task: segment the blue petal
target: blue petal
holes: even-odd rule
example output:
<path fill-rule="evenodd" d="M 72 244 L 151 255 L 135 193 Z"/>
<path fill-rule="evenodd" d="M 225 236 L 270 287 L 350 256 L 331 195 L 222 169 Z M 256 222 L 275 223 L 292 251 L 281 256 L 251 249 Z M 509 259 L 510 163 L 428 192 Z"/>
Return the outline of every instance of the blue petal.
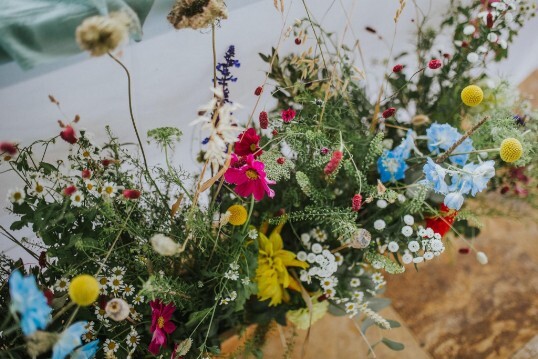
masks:
<path fill-rule="evenodd" d="M 75 323 L 63 331 L 60 336 L 53 348 L 53 354 L 52 359 L 63 359 L 69 355 L 74 349 L 82 344 L 81 336 L 87 331 L 86 327 L 87 321 L 81 321 Z"/>

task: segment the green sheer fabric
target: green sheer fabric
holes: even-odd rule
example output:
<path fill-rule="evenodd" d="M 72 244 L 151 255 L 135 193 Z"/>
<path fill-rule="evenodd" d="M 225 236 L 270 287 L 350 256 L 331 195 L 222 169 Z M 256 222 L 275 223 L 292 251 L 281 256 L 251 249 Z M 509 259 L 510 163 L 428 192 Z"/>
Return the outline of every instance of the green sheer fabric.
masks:
<path fill-rule="evenodd" d="M 131 36 L 138 41 L 142 38 L 142 24 L 150 10 L 154 0 L 2 0 L 0 7 L 0 64 L 14 60 L 24 69 L 29 69 L 39 64 L 50 62 L 63 57 L 75 54 L 81 51 L 75 40 L 75 31 L 78 25 L 87 17 L 100 14 L 104 15 L 110 12 L 122 10 L 126 12 L 135 20 Z"/>

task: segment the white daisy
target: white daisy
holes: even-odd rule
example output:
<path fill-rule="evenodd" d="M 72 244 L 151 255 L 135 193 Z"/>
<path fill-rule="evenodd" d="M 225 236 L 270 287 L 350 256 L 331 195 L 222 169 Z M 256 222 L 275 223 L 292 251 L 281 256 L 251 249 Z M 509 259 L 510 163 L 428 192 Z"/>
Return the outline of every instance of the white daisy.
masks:
<path fill-rule="evenodd" d="M 67 290 L 69 286 L 70 282 L 67 278 L 65 278 L 61 277 L 63 278 L 58 279 L 55 284 L 55 289 L 60 292 L 63 292 Z"/>
<path fill-rule="evenodd" d="M 126 344 L 130 347 L 135 347 L 139 344 L 140 340 L 140 336 L 133 327 L 128 335 L 127 334 L 126 340 Z"/>
<path fill-rule="evenodd" d="M 117 193 L 117 185 L 111 182 L 106 182 L 103 186 L 101 190 L 101 195 L 111 198 L 115 197 Z"/>
<path fill-rule="evenodd" d="M 334 288 L 337 284 L 337 279 L 333 277 L 327 277 L 329 278 L 324 278 L 320 283 L 322 288 L 325 289 Z"/>
<path fill-rule="evenodd" d="M 136 295 L 133 299 L 133 303 L 137 305 L 144 303 L 144 296 L 140 295 Z"/>
<path fill-rule="evenodd" d="M 77 191 L 73 193 L 70 198 L 71 200 L 71 205 L 75 207 L 81 207 L 84 200 L 84 196 L 81 191 Z"/>
<path fill-rule="evenodd" d="M 134 294 L 135 290 L 134 287 L 128 284 L 125 284 L 123 287 L 123 295 L 124 297 L 128 297 Z"/>
<path fill-rule="evenodd" d="M 107 284 L 113 290 L 117 291 L 121 290 L 121 289 L 124 284 L 122 276 L 118 276 L 114 275 L 110 277 Z"/>
<path fill-rule="evenodd" d="M 351 278 L 350 285 L 352 287 L 359 287 L 361 284 L 361 282 L 359 278 L 353 278 L 352 280 Z"/>
<path fill-rule="evenodd" d="M 364 292 L 360 291 L 354 291 L 352 295 L 353 299 L 357 301 L 358 302 L 362 302 L 364 298 Z"/>
<path fill-rule="evenodd" d="M 108 279 L 107 277 L 103 276 L 97 278 L 98 283 L 100 292 L 100 294 L 105 295 L 109 294 L 108 293 L 107 287 Z"/>
<path fill-rule="evenodd" d="M 122 279 L 126 272 L 126 268 L 121 266 L 117 266 L 113 268 L 112 267 L 111 273 L 112 271 L 112 274 L 119 277 L 120 276 L 122 277 Z"/>
<path fill-rule="evenodd" d="M 106 339 L 104 343 L 103 348 L 104 352 L 108 354 L 109 352 L 114 353 L 119 349 L 119 345 L 115 341 L 110 339 Z"/>
<path fill-rule="evenodd" d="M 24 203 L 24 200 L 26 196 L 25 191 L 18 188 L 13 189 L 15 190 L 10 190 L 8 193 L 8 200 L 12 203 L 17 204 L 21 205 L 20 204 Z"/>
<path fill-rule="evenodd" d="M 382 274 L 378 272 L 372 275 L 372 281 L 375 283 L 380 283 L 384 281 L 384 278 Z"/>
<path fill-rule="evenodd" d="M 39 180 L 41 179 L 35 179 L 31 184 L 31 186 L 29 190 L 30 195 L 37 197 L 43 197 L 45 194 L 45 188 L 44 184 Z"/>

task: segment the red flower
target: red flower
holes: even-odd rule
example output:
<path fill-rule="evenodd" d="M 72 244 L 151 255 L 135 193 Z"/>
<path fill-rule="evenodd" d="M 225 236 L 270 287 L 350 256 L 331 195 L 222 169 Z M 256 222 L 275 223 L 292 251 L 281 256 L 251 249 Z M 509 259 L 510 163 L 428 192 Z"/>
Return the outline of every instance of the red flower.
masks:
<path fill-rule="evenodd" d="M 283 111 L 282 110 L 281 117 L 282 115 L 282 119 L 285 123 L 289 123 L 295 118 L 296 114 L 296 111 L 291 108 L 288 109 Z"/>
<path fill-rule="evenodd" d="M 435 233 L 439 233 L 442 237 L 450 230 L 456 216 L 458 212 L 450 209 L 443 204 L 441 204 L 440 209 L 440 216 L 434 217 L 426 218 L 426 226 L 432 229 Z"/>
<path fill-rule="evenodd" d="M 302 41 L 300 38 L 295 38 L 295 43 L 296 45 L 300 45 Z"/>
<path fill-rule="evenodd" d="M 124 198 L 134 200 L 134 199 L 138 199 L 140 197 L 141 193 L 139 190 L 133 189 L 126 189 L 122 191 Z"/>
<path fill-rule="evenodd" d="M 90 178 L 92 174 L 90 170 L 89 169 L 85 169 L 81 171 L 81 174 L 82 178 L 86 179 Z"/>
<path fill-rule="evenodd" d="M 395 114 L 396 110 L 394 107 L 391 107 L 383 111 L 382 115 L 384 119 L 391 117 Z"/>
<path fill-rule="evenodd" d="M 330 151 L 329 148 L 325 147 L 324 147 L 320 149 L 320 153 L 323 155 L 327 155 Z"/>
<path fill-rule="evenodd" d="M 493 16 L 491 12 L 488 12 L 486 19 L 486 25 L 488 28 L 492 28 L 493 26 L 494 21 Z"/>
<path fill-rule="evenodd" d="M 261 111 L 259 117 L 259 122 L 261 129 L 267 129 L 268 127 L 269 122 L 268 121 L 268 116 L 267 112 L 263 111 Z"/>
<path fill-rule="evenodd" d="M 277 163 L 282 165 L 283 164 L 285 163 L 285 159 L 284 157 L 280 157 L 277 159 Z"/>
<path fill-rule="evenodd" d="M 278 134 L 278 132 L 275 128 L 272 132 L 273 137 L 274 136 L 277 136 Z"/>
<path fill-rule="evenodd" d="M 355 194 L 352 199 L 352 210 L 356 212 L 357 212 L 361 209 L 362 205 L 362 196 L 359 194 Z"/>
<path fill-rule="evenodd" d="M 60 137 L 67 142 L 71 144 L 75 144 L 78 140 L 76 136 L 75 130 L 74 130 L 72 126 L 68 125 L 60 132 Z"/>
<path fill-rule="evenodd" d="M 343 157 L 343 153 L 340 151 L 334 151 L 332 155 L 331 159 L 327 164 L 324 169 L 324 174 L 329 175 L 336 171 Z"/>
<path fill-rule="evenodd" d="M 441 67 L 442 66 L 442 62 L 440 60 L 436 59 L 433 59 L 429 62 L 428 67 L 431 69 L 437 69 Z"/>
<path fill-rule="evenodd" d="M 264 167 L 264 163 L 255 160 L 253 155 L 249 154 L 246 158 L 246 163 L 238 168 L 237 164 L 239 160 L 235 154 L 232 154 L 232 158 L 230 168 L 225 172 L 224 177 L 227 183 L 231 183 L 236 185 L 235 192 L 242 197 L 247 197 L 252 194 L 255 200 L 260 201 L 267 194 L 270 198 L 274 197 L 275 193 L 268 185 L 271 184 L 275 184 L 276 182 L 267 179 Z"/>
<path fill-rule="evenodd" d="M 246 156 L 252 153 L 256 157 L 260 156 L 263 152 L 259 146 L 260 136 L 258 136 L 254 128 L 249 128 L 238 136 L 238 140 L 239 141 L 235 142 L 234 151 L 238 156 Z"/>
<path fill-rule="evenodd" d="M 467 247 L 463 247 L 461 248 L 457 251 L 461 254 L 468 254 L 470 251 L 471 250 Z"/>
<path fill-rule="evenodd" d="M 170 334 L 176 329 L 176 325 L 170 321 L 176 308 L 173 304 L 166 304 L 166 305 L 159 300 L 154 300 L 149 303 L 152 309 L 152 321 L 150 330 L 153 334 L 148 350 L 156 356 L 159 352 L 161 347 L 165 345 L 167 341 L 166 334 Z"/>
<path fill-rule="evenodd" d="M 393 67 L 393 71 L 394 73 L 398 73 L 402 71 L 403 67 L 403 65 L 399 64 L 398 64 Z"/>
<path fill-rule="evenodd" d="M 101 161 L 103 166 L 106 167 L 107 167 L 115 161 L 111 159 L 104 159 Z"/>
<path fill-rule="evenodd" d="M 64 195 L 69 196 L 70 196 L 77 191 L 77 188 L 73 185 L 71 185 L 67 187 L 63 190 Z"/>
<path fill-rule="evenodd" d="M 50 307 L 52 304 L 52 302 L 54 298 L 54 296 L 53 292 L 49 289 L 48 288 L 44 290 L 43 293 L 47 301 L 47 303 Z"/>
<path fill-rule="evenodd" d="M 7 142 L 0 142 L 0 153 L 2 154 L 6 153 L 12 156 L 16 155 L 18 151 L 18 150 L 15 143 Z"/>
<path fill-rule="evenodd" d="M 254 94 L 257 96 L 258 96 L 262 93 L 263 89 L 261 86 L 258 86 L 255 90 Z"/>

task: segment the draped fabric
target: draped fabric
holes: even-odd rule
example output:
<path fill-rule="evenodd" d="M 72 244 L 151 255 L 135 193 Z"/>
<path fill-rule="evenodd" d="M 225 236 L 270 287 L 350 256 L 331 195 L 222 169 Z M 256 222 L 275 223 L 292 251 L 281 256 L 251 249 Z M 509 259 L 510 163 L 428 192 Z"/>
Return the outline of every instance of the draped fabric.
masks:
<path fill-rule="evenodd" d="M 153 4 L 154 0 L 3 0 L 0 9 L 0 63 L 15 61 L 24 69 L 29 69 L 39 64 L 50 62 L 63 57 L 75 54 L 81 51 L 75 40 L 75 31 L 78 25 L 87 17 L 100 14 L 105 15 L 110 12 L 119 11 L 125 11 L 132 19 L 131 37 L 137 41 L 141 40 L 142 34 L 142 25 Z"/>

